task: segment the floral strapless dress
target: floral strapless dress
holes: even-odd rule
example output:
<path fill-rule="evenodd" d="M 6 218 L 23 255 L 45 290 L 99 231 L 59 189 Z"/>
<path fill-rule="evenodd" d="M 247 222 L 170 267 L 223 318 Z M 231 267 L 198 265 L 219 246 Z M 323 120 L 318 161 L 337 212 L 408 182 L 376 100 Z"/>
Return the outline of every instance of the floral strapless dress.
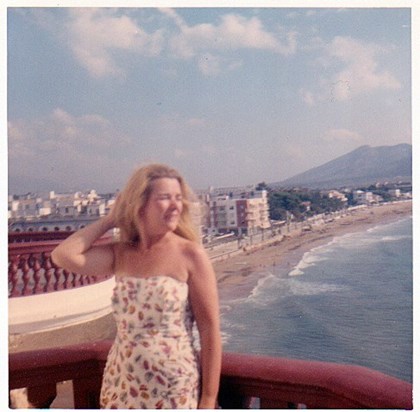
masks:
<path fill-rule="evenodd" d="M 198 405 L 200 376 L 198 354 L 194 347 L 192 328 L 193 328 L 193 318 L 188 298 L 188 284 L 168 276 L 158 276 L 142 278 L 131 276 L 117 277 L 112 299 L 112 306 L 117 325 L 117 334 L 108 356 L 104 373 L 100 397 L 101 408 L 134 409 L 196 409 Z"/>

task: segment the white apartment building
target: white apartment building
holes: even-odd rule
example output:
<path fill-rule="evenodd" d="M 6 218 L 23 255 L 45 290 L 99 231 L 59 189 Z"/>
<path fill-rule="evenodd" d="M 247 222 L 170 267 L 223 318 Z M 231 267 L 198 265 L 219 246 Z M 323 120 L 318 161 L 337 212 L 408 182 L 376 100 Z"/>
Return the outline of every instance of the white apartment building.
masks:
<path fill-rule="evenodd" d="M 207 221 L 208 233 L 212 235 L 233 232 L 240 234 L 252 234 L 262 230 L 270 228 L 270 223 L 268 209 L 268 199 L 266 190 L 259 191 L 249 187 L 245 188 L 230 188 L 227 190 L 217 189 L 210 192 L 208 198 L 208 217 Z"/>
<path fill-rule="evenodd" d="M 402 197 L 401 196 L 401 190 L 399 189 L 391 189 L 387 191 L 389 192 L 388 193 L 392 196 L 396 198 Z"/>
<path fill-rule="evenodd" d="M 353 198 L 357 203 L 358 204 L 370 204 L 374 202 L 375 200 L 375 198 L 372 192 L 369 191 L 365 192 L 361 190 L 355 190 L 357 191 L 353 191 Z"/>
<path fill-rule="evenodd" d="M 16 198 L 10 195 L 8 203 L 8 218 L 15 220 L 23 219 L 24 220 L 31 220 L 48 217 L 76 218 L 81 215 L 85 215 L 95 217 L 99 217 L 106 214 L 108 205 L 112 200 L 108 202 L 97 195 L 96 191 L 93 190 L 86 194 L 79 192 L 73 193 L 57 194 L 53 191 L 46 194 L 41 197 L 33 195 L 28 195 Z"/>
<path fill-rule="evenodd" d="M 327 193 L 328 198 L 333 199 L 338 199 L 344 203 L 347 202 L 348 199 L 347 198 L 344 194 L 336 190 L 329 190 Z M 324 193 L 323 191 L 322 193 Z"/>

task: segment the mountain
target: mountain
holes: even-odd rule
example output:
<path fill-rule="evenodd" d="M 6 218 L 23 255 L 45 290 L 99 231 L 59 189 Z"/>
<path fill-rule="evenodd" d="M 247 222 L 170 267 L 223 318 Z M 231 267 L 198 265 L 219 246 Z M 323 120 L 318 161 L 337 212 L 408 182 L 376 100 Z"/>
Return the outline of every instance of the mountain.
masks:
<path fill-rule="evenodd" d="M 380 181 L 386 181 L 405 180 L 411 182 L 412 176 L 412 146 L 409 144 L 399 144 L 394 146 L 387 146 L 371 147 L 367 145 L 360 147 L 349 153 L 324 164 L 292 177 L 280 182 L 272 184 L 273 187 L 279 186 L 287 188 L 294 187 L 303 187 L 317 189 L 337 188 L 345 186 L 354 186 L 370 184 Z"/>

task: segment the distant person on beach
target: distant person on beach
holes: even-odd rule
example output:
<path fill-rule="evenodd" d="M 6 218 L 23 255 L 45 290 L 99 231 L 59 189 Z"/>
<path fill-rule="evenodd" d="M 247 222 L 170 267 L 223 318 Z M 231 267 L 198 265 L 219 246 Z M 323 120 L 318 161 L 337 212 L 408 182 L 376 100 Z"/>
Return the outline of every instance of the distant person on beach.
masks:
<path fill-rule="evenodd" d="M 190 191 L 181 174 L 166 165 L 152 164 L 140 168 L 133 174 L 108 215 L 75 233 L 62 242 L 52 253 L 52 259 L 57 265 L 73 272 L 89 275 L 115 274 L 116 283 L 112 298 L 112 306 L 117 325 L 117 334 L 108 356 L 103 378 L 100 399 L 101 408 L 138 409 L 212 409 L 216 407 L 221 367 L 221 346 L 218 297 L 215 273 L 194 229 L 189 212 Z M 94 245 L 95 241 L 112 228 L 120 228 L 120 241 L 105 245 Z M 201 352 L 195 349 L 192 332 L 195 319 L 199 333 Z"/>

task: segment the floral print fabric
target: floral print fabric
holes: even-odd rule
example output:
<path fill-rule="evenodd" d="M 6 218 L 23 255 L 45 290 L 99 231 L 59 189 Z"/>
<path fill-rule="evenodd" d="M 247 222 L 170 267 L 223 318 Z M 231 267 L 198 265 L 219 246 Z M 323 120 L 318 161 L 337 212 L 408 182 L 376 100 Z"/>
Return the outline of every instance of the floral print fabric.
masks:
<path fill-rule="evenodd" d="M 197 353 L 194 348 L 192 330 L 193 318 L 188 299 L 188 284 L 168 276 L 161 276 L 141 278 L 132 276 L 117 277 L 112 300 L 113 311 L 117 324 L 117 335 L 109 353 L 104 373 L 100 398 L 101 408 L 134 409 L 196 409 L 198 404 L 199 384 L 199 371 Z"/>

